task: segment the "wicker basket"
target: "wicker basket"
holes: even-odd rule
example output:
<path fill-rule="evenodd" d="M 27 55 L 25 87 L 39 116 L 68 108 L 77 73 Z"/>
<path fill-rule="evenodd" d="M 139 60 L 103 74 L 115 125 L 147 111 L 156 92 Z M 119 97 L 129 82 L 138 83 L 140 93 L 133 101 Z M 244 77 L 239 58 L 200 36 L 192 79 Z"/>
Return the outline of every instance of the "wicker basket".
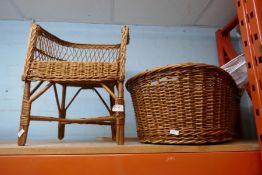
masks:
<path fill-rule="evenodd" d="M 145 71 L 135 76 L 127 81 L 126 86 L 131 94 L 136 116 L 137 128 L 138 136 L 141 142 L 146 143 L 179 144 L 197 144 L 222 142 L 231 140 L 233 136 L 235 119 L 239 112 L 239 105 L 240 101 L 239 90 L 231 76 L 225 71 L 215 66 L 203 64 L 191 64 L 186 64 L 168 65 L 163 67 L 159 67 Z"/>

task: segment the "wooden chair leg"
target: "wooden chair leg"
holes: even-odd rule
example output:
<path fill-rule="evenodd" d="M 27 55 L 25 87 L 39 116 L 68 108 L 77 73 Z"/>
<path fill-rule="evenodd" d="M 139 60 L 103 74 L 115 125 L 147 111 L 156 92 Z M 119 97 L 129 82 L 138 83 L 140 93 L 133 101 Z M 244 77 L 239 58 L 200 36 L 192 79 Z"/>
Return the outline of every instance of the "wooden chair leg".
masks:
<path fill-rule="evenodd" d="M 125 121 L 124 116 L 124 112 L 122 112 L 118 114 L 116 124 L 116 141 L 118 145 L 123 145 L 124 143 L 124 123 L 125 123 L 124 119 Z"/>
<path fill-rule="evenodd" d="M 30 121 L 30 112 L 31 108 L 30 97 L 30 86 L 31 82 L 27 81 L 25 83 L 23 99 L 22 105 L 22 109 L 20 119 L 20 126 L 18 136 L 18 145 L 20 146 L 24 146 L 26 143 L 28 132 L 29 125 Z"/>
<path fill-rule="evenodd" d="M 116 125 L 111 125 L 112 140 L 115 141 L 116 141 Z M 110 106 L 112 110 L 112 108 L 113 106 L 115 101 L 114 100 L 109 94 L 110 100 Z M 114 87 L 113 87 L 111 88 L 110 89 L 114 94 Z M 113 114 L 113 112 L 111 111 L 110 116 L 114 115 Z"/>
<path fill-rule="evenodd" d="M 116 115 L 116 141 L 118 145 L 123 145 L 124 143 L 124 130 L 125 120 L 125 116 L 124 99 L 124 91 L 123 82 L 121 81 L 117 83 L 118 97 L 116 100 L 116 104 L 121 105 L 123 105 L 123 111 L 118 111 Z"/>
<path fill-rule="evenodd" d="M 116 141 L 116 125 L 111 125 L 112 139 L 114 141 Z"/>
<path fill-rule="evenodd" d="M 66 98 L 66 87 L 67 86 L 63 85 L 62 90 L 62 96 L 61 105 L 59 113 L 59 118 L 65 118 L 66 116 L 65 102 Z M 58 126 L 58 137 L 61 141 L 64 137 L 65 127 L 65 124 L 61 124 L 59 121 Z"/>

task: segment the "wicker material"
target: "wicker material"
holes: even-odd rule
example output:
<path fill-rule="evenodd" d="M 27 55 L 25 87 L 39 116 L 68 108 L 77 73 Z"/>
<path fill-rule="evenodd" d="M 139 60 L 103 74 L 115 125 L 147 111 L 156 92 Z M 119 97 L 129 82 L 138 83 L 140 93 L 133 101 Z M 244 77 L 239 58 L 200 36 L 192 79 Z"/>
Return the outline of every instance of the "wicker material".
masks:
<path fill-rule="evenodd" d="M 124 144 L 124 121 L 125 115 L 124 111 L 113 111 L 112 107 L 116 104 L 124 106 L 124 91 L 123 84 L 125 75 L 126 46 L 128 43 L 128 27 L 123 25 L 122 32 L 121 43 L 117 44 L 83 44 L 67 42 L 50 33 L 37 24 L 33 24 L 30 32 L 28 50 L 22 78 L 25 82 L 25 86 L 22 110 L 21 115 L 20 130 L 22 134 L 18 139 L 18 145 L 25 145 L 29 126 L 30 120 L 43 121 L 59 121 L 58 135 L 59 139 L 63 139 L 64 135 L 64 128 L 65 124 L 77 123 L 82 124 L 91 124 L 110 125 L 112 130 L 112 139 L 117 141 L 118 144 Z M 108 111 L 110 116 L 101 116 L 92 118 L 66 119 L 66 111 L 77 96 L 81 90 L 90 89 L 97 94 Z M 30 114 L 32 103 L 51 87 L 53 87 L 58 109 L 58 117 L 44 116 L 35 116 Z M 67 87 L 72 86 L 80 88 L 68 104 L 66 104 L 66 97 Z M 110 95 L 110 104 L 108 105 L 96 89 L 97 88 L 102 88 Z M 62 85 L 62 96 L 60 101 L 56 84 Z M 40 81 L 32 90 L 31 87 L 31 81 Z M 38 89 L 42 86 L 43 82 L 48 82 L 46 86 L 39 90 Z"/>
<path fill-rule="evenodd" d="M 94 79 L 95 81 L 100 80 L 124 80 L 125 46 L 124 42 L 127 42 L 127 37 L 128 31 L 127 27 L 123 27 L 123 35 L 127 36 L 122 38 L 122 44 L 110 44 L 105 45 L 91 44 L 80 44 L 67 42 L 56 37 L 45 30 L 38 25 L 34 24 L 31 29 L 31 31 L 27 57 L 24 69 L 23 80 L 34 80 L 67 81 L 70 79 L 78 81 Z"/>
<path fill-rule="evenodd" d="M 118 79 L 118 69 L 117 64 L 112 63 L 94 62 L 93 63 L 72 61 L 60 62 L 62 61 L 33 61 L 31 64 L 27 77 L 28 80 L 39 80 L 62 81 L 66 82 L 71 81 L 86 81 L 95 80 L 93 81 L 99 80 L 103 81 L 104 80 L 114 80 Z"/>
<path fill-rule="evenodd" d="M 178 65 L 170 65 L 156 68 L 151 70 L 147 70 L 135 76 L 127 81 L 126 86 L 131 94 L 136 116 L 137 128 L 138 136 L 141 142 L 148 143 L 181 144 L 197 144 L 221 142 L 231 140 L 233 136 L 233 130 L 235 121 L 235 117 L 239 114 L 239 91 L 233 79 L 229 74 L 218 67 L 204 64 L 182 64 Z M 227 108 L 229 103 L 232 108 Z M 170 131 L 174 133 L 172 135 Z"/>

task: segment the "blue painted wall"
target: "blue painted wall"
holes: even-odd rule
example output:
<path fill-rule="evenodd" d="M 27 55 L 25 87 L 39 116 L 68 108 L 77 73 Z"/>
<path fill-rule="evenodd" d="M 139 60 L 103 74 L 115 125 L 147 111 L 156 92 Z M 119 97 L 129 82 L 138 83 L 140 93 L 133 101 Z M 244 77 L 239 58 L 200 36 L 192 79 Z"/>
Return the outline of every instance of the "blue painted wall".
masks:
<path fill-rule="evenodd" d="M 215 37 L 215 33 L 216 29 L 210 28 L 180 27 L 133 26 L 130 26 L 130 43 L 127 48 L 126 79 L 127 79 L 139 72 L 152 67 L 175 63 L 190 62 L 202 62 L 210 64 L 217 64 L 217 57 Z M 23 84 L 21 77 L 26 52 L 29 29 L 31 24 L 29 21 L 0 21 L 0 58 L 1 58 L 0 71 L 0 139 L 16 139 L 19 125 L 19 119 L 23 89 Z M 118 43 L 120 39 L 120 32 L 121 26 L 117 25 L 86 24 L 80 23 L 61 23 L 41 22 L 40 24 L 49 31 L 63 39 L 75 42 L 90 43 Z M 107 114 L 101 103 L 92 91 L 83 91 L 68 112 L 68 116 L 77 117 L 81 117 L 103 115 Z M 75 125 L 66 125 L 66 134 L 65 139 L 93 139 L 97 136 L 110 136 L 110 127 L 91 125 Z M 30 126 L 29 135 L 28 139 L 55 139 L 57 136 L 57 123 L 43 122 L 32 122 Z M 41 97 L 39 102 L 33 105 L 32 114 L 51 115 L 57 115 L 56 103 L 51 90 Z M 131 99 L 129 93 L 125 90 L 126 108 L 126 137 L 132 137 L 136 136 L 136 132 L 135 119 Z M 255 138 L 253 122 L 250 118 L 250 104 L 245 96 L 243 100 L 244 106 L 242 110 L 245 115 L 245 137 Z M 72 97 L 76 89 L 69 89 L 68 98 Z"/>

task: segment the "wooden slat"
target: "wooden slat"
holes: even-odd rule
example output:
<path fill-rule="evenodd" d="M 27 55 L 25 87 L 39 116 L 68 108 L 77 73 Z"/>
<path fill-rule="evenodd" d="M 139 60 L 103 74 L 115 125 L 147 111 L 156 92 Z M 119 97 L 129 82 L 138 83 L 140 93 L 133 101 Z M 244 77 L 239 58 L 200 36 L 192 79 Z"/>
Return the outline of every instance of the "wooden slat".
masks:
<path fill-rule="evenodd" d="M 34 88 L 30 93 L 30 96 L 35 93 L 36 90 L 42 85 L 43 81 L 40 81 Z"/>
<path fill-rule="evenodd" d="M 62 123 L 63 124 L 77 123 L 80 124 L 109 124 L 109 122 L 110 121 L 114 121 L 115 119 L 114 117 L 108 116 L 99 117 L 93 118 L 63 118 L 59 118 L 47 116 L 30 116 L 30 120 L 39 121 L 58 121 Z M 108 123 L 104 123 L 107 122 L 108 122 Z"/>
<path fill-rule="evenodd" d="M 30 103 L 31 103 L 37 99 L 39 97 L 50 88 L 53 84 L 54 83 L 48 83 L 47 85 L 36 94 L 32 97 L 31 96 Z"/>
<path fill-rule="evenodd" d="M 120 146 L 110 139 L 90 140 L 65 140 L 49 140 L 33 141 L 29 139 L 29 140 L 26 146 L 17 146 L 16 141 L 0 141 L 0 155 L 18 155 L 25 154 L 29 155 L 42 154 L 92 154 L 119 153 L 123 154 L 124 153 L 168 153 L 175 152 L 173 153 L 196 152 L 201 152 L 205 153 L 212 152 L 220 152 L 257 151 L 259 150 L 259 145 L 258 147 L 257 141 L 234 141 L 226 143 L 213 145 L 167 145 L 141 144 L 138 140 L 134 139 L 127 139 L 124 145 Z"/>

